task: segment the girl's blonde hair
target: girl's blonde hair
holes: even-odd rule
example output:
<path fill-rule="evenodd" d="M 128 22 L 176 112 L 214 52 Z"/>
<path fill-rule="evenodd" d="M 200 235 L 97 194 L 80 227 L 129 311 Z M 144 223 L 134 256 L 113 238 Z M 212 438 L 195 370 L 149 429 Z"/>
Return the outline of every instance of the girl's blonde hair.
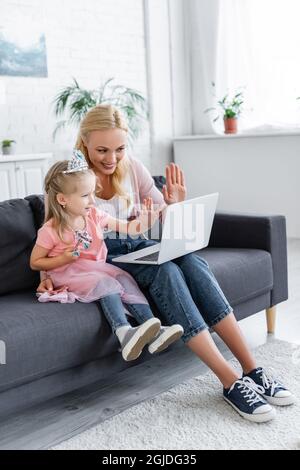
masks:
<path fill-rule="evenodd" d="M 112 105 L 101 104 L 94 107 L 89 110 L 81 121 L 80 128 L 76 144 L 76 148 L 80 150 L 85 156 L 85 157 L 91 169 L 93 165 L 89 158 L 88 151 L 85 143 L 88 139 L 90 131 L 118 128 L 128 132 L 128 127 L 125 119 L 119 109 Z M 115 193 L 126 200 L 129 205 L 130 199 L 123 187 L 123 181 L 129 169 L 129 161 L 125 156 L 118 164 L 116 169 L 112 176 L 112 187 Z M 96 196 L 101 197 L 101 193 L 102 189 L 101 185 L 97 181 L 96 192 Z"/>
<path fill-rule="evenodd" d="M 52 165 L 46 174 L 44 182 L 45 196 L 45 217 L 44 224 L 51 219 L 53 219 L 53 227 L 57 232 L 60 239 L 65 243 L 63 236 L 63 232 L 68 229 L 67 218 L 67 214 L 64 208 L 59 203 L 57 199 L 57 194 L 62 193 L 68 195 L 75 193 L 78 185 L 82 179 L 89 175 L 95 176 L 94 172 L 90 169 L 66 174 L 62 173 L 68 169 L 68 160 L 62 160 L 64 161 L 59 161 Z"/>

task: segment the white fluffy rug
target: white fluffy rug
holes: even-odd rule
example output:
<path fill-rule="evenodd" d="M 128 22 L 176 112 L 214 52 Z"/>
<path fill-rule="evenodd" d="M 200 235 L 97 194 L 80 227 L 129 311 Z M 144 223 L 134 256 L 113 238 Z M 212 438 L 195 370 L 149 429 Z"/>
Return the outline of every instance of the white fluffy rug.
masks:
<path fill-rule="evenodd" d="M 300 449 L 300 403 L 284 408 L 276 407 L 277 415 L 274 421 L 262 424 L 253 424 L 243 419 L 223 400 L 220 385 L 211 372 L 174 387 L 169 391 L 133 407 L 112 418 L 53 448 L 54 449 L 91 449 L 95 450 L 136 449 L 251 449 Z M 276 376 L 289 386 L 298 399 L 300 395 L 300 346 L 277 340 L 273 340 L 255 350 L 258 364 L 274 369 Z"/>

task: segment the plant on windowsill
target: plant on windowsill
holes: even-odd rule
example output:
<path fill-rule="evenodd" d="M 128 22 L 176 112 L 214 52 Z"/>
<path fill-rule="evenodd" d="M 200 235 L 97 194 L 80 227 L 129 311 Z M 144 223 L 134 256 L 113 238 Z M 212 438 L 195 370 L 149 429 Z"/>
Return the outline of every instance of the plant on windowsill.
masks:
<path fill-rule="evenodd" d="M 233 134 L 237 133 L 238 127 L 238 118 L 242 112 L 243 96 L 243 92 L 240 91 L 235 93 L 233 97 L 230 97 L 228 93 L 221 99 L 217 101 L 218 108 L 221 108 L 224 124 L 224 134 Z M 204 111 L 205 113 L 218 110 L 215 106 L 210 108 L 208 108 Z M 219 113 L 213 120 L 214 123 L 219 119 L 220 115 Z M 213 81 L 211 86 L 215 87 L 215 83 Z"/>
<path fill-rule="evenodd" d="M 6 139 L 1 142 L 2 152 L 3 155 L 11 155 L 13 150 L 13 145 L 11 144 L 15 143 L 15 141 L 10 139 Z"/>
<path fill-rule="evenodd" d="M 147 101 L 137 90 L 113 83 L 114 78 L 110 78 L 103 83 L 98 89 L 88 90 L 80 86 L 75 78 L 73 78 L 73 83 L 60 91 L 55 98 L 53 102 L 56 117 L 61 117 L 65 114 L 67 114 L 66 118 L 58 122 L 53 134 L 53 138 L 55 139 L 57 132 L 62 129 L 67 125 L 75 125 L 77 129 L 81 120 L 88 110 L 93 107 L 100 104 L 110 104 L 119 108 L 123 113 L 128 123 L 129 130 L 128 135 L 129 145 L 133 144 L 140 134 L 142 130 L 144 122 L 149 119 Z"/>

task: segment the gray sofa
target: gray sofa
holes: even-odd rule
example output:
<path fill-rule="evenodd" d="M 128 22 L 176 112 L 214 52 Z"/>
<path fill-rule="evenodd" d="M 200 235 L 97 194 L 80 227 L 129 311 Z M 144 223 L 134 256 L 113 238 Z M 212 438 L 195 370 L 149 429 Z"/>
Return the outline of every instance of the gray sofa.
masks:
<path fill-rule="evenodd" d="M 0 341 L 6 352 L 6 365 L 0 355 L 0 418 L 24 408 L 108 377 L 147 358 L 146 352 L 135 363 L 124 363 L 118 350 L 118 344 L 111 332 L 98 303 L 80 304 L 38 303 L 34 292 L 39 282 L 39 274 L 30 270 L 29 258 L 36 236 L 37 229 L 42 225 L 44 213 L 43 196 L 33 195 L 22 199 L 0 202 Z M 217 213 L 214 220 L 209 246 L 200 253 L 208 262 L 220 285 L 233 307 L 237 320 L 267 309 L 268 327 L 272 331 L 276 304 L 287 299 L 287 252 L 285 218 L 281 216 L 271 216 Z M 161 184 L 161 178 L 156 178 L 157 186 Z"/>

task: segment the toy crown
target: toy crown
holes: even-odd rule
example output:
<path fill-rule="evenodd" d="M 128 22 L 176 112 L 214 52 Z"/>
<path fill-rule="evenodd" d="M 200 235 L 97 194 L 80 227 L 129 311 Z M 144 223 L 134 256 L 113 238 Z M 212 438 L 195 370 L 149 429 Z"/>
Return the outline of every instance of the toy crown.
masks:
<path fill-rule="evenodd" d="M 68 169 L 62 172 L 65 174 L 82 171 L 88 170 L 89 167 L 87 163 L 84 154 L 79 150 L 74 148 L 73 153 L 71 160 L 69 160 L 68 165 Z"/>

